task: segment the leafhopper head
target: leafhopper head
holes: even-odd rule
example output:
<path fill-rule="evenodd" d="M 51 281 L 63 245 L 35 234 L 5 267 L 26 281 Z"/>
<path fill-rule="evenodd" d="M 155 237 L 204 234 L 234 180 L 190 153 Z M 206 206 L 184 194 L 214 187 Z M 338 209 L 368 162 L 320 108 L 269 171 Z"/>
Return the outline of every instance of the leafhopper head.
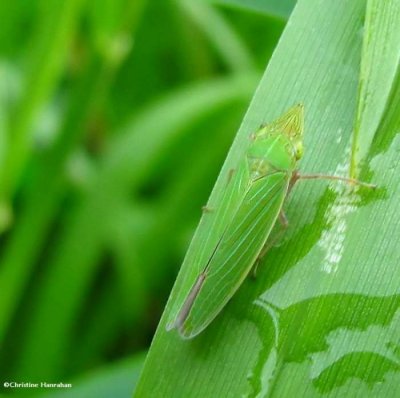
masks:
<path fill-rule="evenodd" d="M 303 104 L 297 104 L 291 108 L 282 116 L 271 123 L 265 126 L 265 133 L 273 135 L 283 135 L 287 137 L 290 144 L 291 145 L 292 155 L 297 161 L 302 157 L 303 153 L 303 142 L 304 120 L 304 108 Z"/>

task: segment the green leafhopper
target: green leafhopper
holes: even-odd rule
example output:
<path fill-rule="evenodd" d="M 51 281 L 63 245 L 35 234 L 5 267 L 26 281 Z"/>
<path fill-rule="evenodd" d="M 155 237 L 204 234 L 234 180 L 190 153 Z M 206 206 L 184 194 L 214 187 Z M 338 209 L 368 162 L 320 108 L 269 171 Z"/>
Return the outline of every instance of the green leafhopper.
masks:
<path fill-rule="evenodd" d="M 294 184 L 300 179 L 315 179 L 320 178 L 340 180 L 350 183 L 373 187 L 375 185 L 363 183 L 353 179 L 316 174 L 308 175 L 300 175 L 295 167 L 303 154 L 304 107 L 300 104 L 292 108 L 280 118 L 262 127 L 255 133 L 250 135 L 250 143 L 241 162 L 236 169 L 230 172 L 226 189 L 220 208 L 216 211 L 215 218 L 219 220 L 215 225 L 213 238 L 206 241 L 204 247 L 195 260 L 195 265 L 200 271 L 196 279 L 186 292 L 181 292 L 173 310 L 166 330 L 176 328 L 183 338 L 193 338 L 207 327 L 232 297 L 271 242 L 267 241 L 279 217 L 285 225 L 286 219 L 282 209 L 284 201 Z"/>

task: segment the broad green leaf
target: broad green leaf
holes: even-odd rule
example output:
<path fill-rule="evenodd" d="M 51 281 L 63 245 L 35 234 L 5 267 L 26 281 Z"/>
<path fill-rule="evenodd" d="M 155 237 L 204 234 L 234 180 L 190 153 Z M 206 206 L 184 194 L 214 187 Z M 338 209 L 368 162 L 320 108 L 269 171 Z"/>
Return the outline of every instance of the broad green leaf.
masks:
<path fill-rule="evenodd" d="M 270 251 L 262 262 L 257 280 L 248 279 L 225 309 L 204 332 L 192 340 L 182 340 L 176 332 L 165 332 L 165 322 L 183 284 L 194 280 L 196 271 L 191 266 L 191 260 L 209 232 L 209 218 L 203 218 L 195 234 L 148 356 L 134 397 L 295 397 L 387 397 L 400 395 L 400 364 L 399 347 L 400 225 L 398 221 L 400 186 L 400 138 L 400 83 L 397 51 L 388 52 L 382 60 L 369 56 L 381 31 L 391 48 L 396 48 L 398 29 L 390 21 L 398 15 L 400 3 L 390 0 L 379 11 L 374 1 L 328 2 L 304 0 L 298 2 L 257 90 L 210 198 L 209 207 L 217 207 L 222 196 L 228 172 L 243 156 L 250 134 L 262 123 L 273 120 L 294 104 L 301 102 L 305 105 L 305 155 L 300 167 L 301 171 L 349 175 L 353 130 L 365 120 L 381 120 L 369 129 L 359 128 L 357 139 L 364 147 L 356 159 L 360 178 L 378 183 L 378 190 L 350 189 L 340 184 L 327 184 L 323 181 L 305 182 L 296 186 L 286 204 L 290 227 L 282 243 Z M 366 65 L 381 62 L 383 70 L 390 71 L 384 77 L 376 73 L 365 74 Z M 382 116 L 373 116 L 374 106 L 362 107 L 362 103 L 375 104 Z"/>

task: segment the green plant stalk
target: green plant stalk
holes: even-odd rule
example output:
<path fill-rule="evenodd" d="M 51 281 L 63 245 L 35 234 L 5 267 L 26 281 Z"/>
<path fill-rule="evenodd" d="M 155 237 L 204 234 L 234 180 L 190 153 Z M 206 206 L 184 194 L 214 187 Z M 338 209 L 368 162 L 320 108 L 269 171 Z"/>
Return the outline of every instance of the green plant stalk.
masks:
<path fill-rule="evenodd" d="M 398 73 L 400 60 L 400 16 L 400 3 L 396 0 L 390 0 L 383 2 L 376 0 L 367 0 L 362 51 L 358 92 L 358 103 L 352 143 L 350 170 L 350 176 L 355 178 L 359 171 L 360 163 L 364 160 L 368 153 L 388 103 L 396 73 Z"/>

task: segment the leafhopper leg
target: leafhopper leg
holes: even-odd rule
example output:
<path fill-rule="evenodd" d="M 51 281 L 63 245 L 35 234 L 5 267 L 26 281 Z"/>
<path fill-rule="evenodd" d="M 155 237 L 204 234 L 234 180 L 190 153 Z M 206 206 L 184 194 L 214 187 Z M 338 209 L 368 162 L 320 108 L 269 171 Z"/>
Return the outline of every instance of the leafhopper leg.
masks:
<path fill-rule="evenodd" d="M 377 187 L 375 184 L 367 183 L 364 182 L 353 178 L 349 178 L 338 176 L 333 175 L 315 174 L 308 174 L 302 175 L 297 172 L 293 173 L 291 185 L 293 186 L 295 182 L 301 179 L 301 180 L 312 179 L 321 179 L 341 181 L 352 185 L 357 185 L 372 189 L 374 189 Z"/>
<path fill-rule="evenodd" d="M 231 181 L 234 174 L 236 170 L 233 168 L 231 168 L 228 172 L 227 184 L 225 185 L 229 185 L 230 181 Z"/>
<path fill-rule="evenodd" d="M 255 263 L 253 266 L 252 270 L 252 274 L 253 278 L 255 278 L 257 274 L 258 267 L 261 260 L 272 247 L 275 246 L 278 241 L 280 241 L 283 235 L 287 229 L 289 225 L 288 219 L 287 219 L 286 215 L 282 209 L 279 213 L 278 219 L 281 225 L 281 228 L 274 238 L 269 241 L 266 242 L 266 243 L 259 254 Z"/>
<path fill-rule="evenodd" d="M 288 219 L 286 215 L 282 209 L 279 213 L 279 214 L 278 218 L 283 228 L 286 229 L 288 227 L 289 223 Z"/>

